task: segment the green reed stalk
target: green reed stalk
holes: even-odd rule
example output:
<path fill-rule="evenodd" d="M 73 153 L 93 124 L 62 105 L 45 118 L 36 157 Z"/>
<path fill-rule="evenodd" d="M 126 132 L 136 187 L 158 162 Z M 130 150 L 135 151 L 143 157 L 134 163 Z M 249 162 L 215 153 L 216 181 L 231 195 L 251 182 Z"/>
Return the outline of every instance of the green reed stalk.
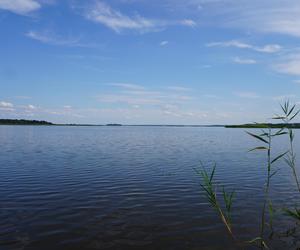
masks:
<path fill-rule="evenodd" d="M 202 184 L 200 184 L 202 188 L 205 192 L 207 198 L 213 208 L 215 208 L 226 228 L 231 237 L 235 240 L 237 240 L 236 239 L 233 233 L 231 223 L 231 210 L 233 202 L 234 192 L 235 191 L 229 192 L 231 193 L 226 192 L 224 186 L 222 190 L 222 191 L 224 203 L 225 205 L 225 209 L 223 209 L 219 202 L 216 190 L 217 189 L 214 183 L 214 177 L 216 166 L 215 164 L 210 174 L 207 171 L 201 163 L 202 168 L 201 170 L 195 169 L 196 173 L 202 177 Z"/>
<path fill-rule="evenodd" d="M 299 114 L 300 110 L 296 111 L 295 110 L 296 105 L 290 105 L 289 101 L 287 101 L 281 106 L 282 112 L 283 110 L 283 115 L 279 116 L 279 115 L 276 116 L 272 119 L 277 119 L 282 120 L 285 125 L 289 139 L 289 150 L 287 156 L 285 160 L 288 165 L 292 170 L 292 173 L 294 177 L 297 187 L 297 188 L 300 193 L 300 185 L 298 175 L 296 169 L 296 155 L 294 151 L 294 138 L 295 136 L 292 128 L 290 122 Z"/>
<path fill-rule="evenodd" d="M 268 145 L 264 146 L 260 146 L 250 150 L 250 151 L 259 150 L 266 150 L 267 152 L 267 175 L 266 184 L 264 192 L 264 199 L 262 211 L 261 216 L 260 233 L 261 249 L 264 249 L 265 245 L 264 240 L 265 229 L 266 221 L 266 209 L 267 203 L 269 199 L 269 194 L 271 175 L 271 153 L 272 139 L 271 128 L 269 128 L 268 131 L 262 130 L 262 134 L 255 134 L 248 132 L 247 133 L 251 136 Z"/>
<path fill-rule="evenodd" d="M 272 119 L 281 119 L 284 123 L 279 130 L 273 132 L 270 125 L 269 127 L 258 134 L 247 132 L 248 134 L 263 144 L 248 151 L 266 150 L 267 156 L 267 160 L 266 164 L 267 168 L 267 174 L 264 189 L 264 197 L 261 215 L 260 230 L 260 236 L 245 242 L 240 242 L 240 244 L 254 244 L 259 243 L 261 249 L 268 249 L 265 239 L 266 229 L 267 224 L 270 228 L 271 232 L 270 237 L 271 238 L 273 234 L 273 217 L 274 211 L 272 202 L 270 198 L 271 182 L 272 177 L 276 174 L 278 170 L 274 169 L 273 164 L 282 158 L 283 158 L 291 168 L 299 191 L 300 193 L 300 187 L 298 175 L 296 169 L 296 156 L 294 150 L 294 134 L 289 122 L 299 114 L 300 110 L 294 113 L 295 105 L 290 107 L 289 102 L 285 102 L 281 107 L 284 113 L 284 116 L 277 116 Z M 231 223 L 231 207 L 232 205 L 234 192 L 228 194 L 223 187 L 223 197 L 225 206 L 225 210 L 221 206 L 217 196 L 216 189 L 213 182 L 216 166 L 215 164 L 211 173 L 209 175 L 203 166 L 201 171 L 196 170 L 199 175 L 202 176 L 202 182 L 201 186 L 205 192 L 208 199 L 212 206 L 215 208 L 219 215 L 227 230 L 236 243 L 239 243 L 233 233 Z M 274 137 L 289 134 L 289 150 L 283 153 L 281 153 L 272 158 L 272 143 Z M 290 216 L 297 219 L 300 223 L 300 209 L 295 208 L 295 210 L 284 209 L 285 213 Z M 268 205 L 269 210 L 266 209 Z"/>
<path fill-rule="evenodd" d="M 264 240 L 265 236 L 266 217 L 267 211 L 267 204 L 269 205 L 269 209 L 268 213 L 269 217 L 268 225 L 270 226 L 271 231 L 273 231 L 273 208 L 271 200 L 269 196 L 270 190 L 271 179 L 278 171 L 273 169 L 272 165 L 287 154 L 287 152 L 282 153 L 278 155 L 272 159 L 271 155 L 272 147 L 272 138 L 282 135 L 287 134 L 281 129 L 273 134 L 271 129 L 269 126 L 268 130 L 262 130 L 262 134 L 255 134 L 248 132 L 247 133 L 251 136 L 260 141 L 265 145 L 256 147 L 250 150 L 251 151 L 262 150 L 266 150 L 267 154 L 267 175 L 265 184 L 264 195 L 263 207 L 261 217 L 260 232 L 260 236 L 259 238 L 261 243 L 260 245 L 261 249 L 268 248 Z"/>
<path fill-rule="evenodd" d="M 265 196 L 262 213 L 261 220 L 261 229 L 260 236 L 263 241 L 264 238 L 265 226 L 266 206 L 267 202 L 269 199 L 269 193 L 271 174 L 271 146 L 272 140 L 271 133 L 271 129 L 269 128 L 267 136 L 268 137 L 268 141 L 267 158 L 267 181 L 265 191 Z M 261 244 L 261 248 L 264 249 L 264 245 L 262 241 Z"/>
<path fill-rule="evenodd" d="M 296 169 L 296 154 L 294 150 L 294 141 L 295 135 L 291 126 L 290 122 L 299 114 L 300 110 L 295 110 L 296 105 L 290 105 L 289 101 L 287 101 L 281 106 L 282 112 L 283 110 L 283 115 L 274 117 L 273 119 L 277 119 L 282 120 L 285 125 L 287 132 L 289 140 L 289 150 L 287 156 L 286 158 L 285 156 L 285 161 L 290 168 L 291 168 L 292 172 L 298 191 L 300 192 L 300 188 L 299 179 Z M 296 219 L 297 222 L 300 222 L 300 210 L 296 207 L 293 209 L 284 208 L 283 210 L 287 216 Z"/>
<path fill-rule="evenodd" d="M 296 155 L 294 151 L 294 134 L 292 129 L 291 128 L 287 129 L 289 130 L 290 146 L 289 154 L 288 155 L 288 159 L 286 159 L 286 161 L 291 168 L 293 173 L 294 178 L 299 192 L 300 192 L 300 187 L 298 175 L 296 169 Z"/>

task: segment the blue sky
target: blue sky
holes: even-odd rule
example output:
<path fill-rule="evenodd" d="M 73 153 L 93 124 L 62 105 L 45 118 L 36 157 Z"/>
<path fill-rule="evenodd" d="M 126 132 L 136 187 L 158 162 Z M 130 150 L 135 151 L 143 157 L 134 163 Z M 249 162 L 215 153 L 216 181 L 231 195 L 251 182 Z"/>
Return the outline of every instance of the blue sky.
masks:
<path fill-rule="evenodd" d="M 109 0 L 0 0 L 0 118 L 42 119 L 62 123 L 89 123 L 100 124 L 111 123 L 136 124 L 224 124 L 264 121 L 274 113 L 279 113 L 278 104 L 287 99 L 300 104 L 300 14 L 300 2 L 296 0 L 238 0 Z"/>

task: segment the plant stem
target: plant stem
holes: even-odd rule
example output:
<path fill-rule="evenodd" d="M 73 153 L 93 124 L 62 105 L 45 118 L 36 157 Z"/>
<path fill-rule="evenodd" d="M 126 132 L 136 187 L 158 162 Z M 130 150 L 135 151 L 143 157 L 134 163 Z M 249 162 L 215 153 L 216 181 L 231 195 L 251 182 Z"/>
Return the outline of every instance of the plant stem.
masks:
<path fill-rule="evenodd" d="M 223 222 L 231 237 L 235 240 L 236 240 L 236 239 L 232 231 L 231 226 L 227 220 L 221 208 L 217 202 L 216 207 L 218 212 Z"/>
<path fill-rule="evenodd" d="M 261 231 L 260 236 L 262 240 L 261 245 L 261 249 L 264 249 L 263 241 L 264 237 L 265 225 L 266 205 L 269 198 L 270 177 L 271 173 L 271 134 L 271 130 L 269 127 L 268 140 L 268 144 L 267 157 L 268 155 L 267 164 L 267 181 L 265 191 L 265 196 L 262 213 L 261 222 Z"/>
<path fill-rule="evenodd" d="M 293 142 L 293 130 L 291 129 L 289 129 L 289 134 L 291 135 L 290 138 L 290 154 L 291 162 L 291 166 L 293 173 L 297 186 L 299 193 L 300 191 L 300 186 L 297 173 L 296 171 L 295 162 L 295 156 Z"/>

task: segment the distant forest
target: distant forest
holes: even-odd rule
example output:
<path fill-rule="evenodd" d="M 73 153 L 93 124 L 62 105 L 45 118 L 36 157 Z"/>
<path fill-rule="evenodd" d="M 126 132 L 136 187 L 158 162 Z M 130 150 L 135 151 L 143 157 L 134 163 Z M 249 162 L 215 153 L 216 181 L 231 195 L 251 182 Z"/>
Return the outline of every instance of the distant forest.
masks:
<path fill-rule="evenodd" d="M 229 128 L 296 128 L 294 129 L 300 128 L 300 123 L 294 123 L 286 124 L 280 123 L 276 124 L 270 123 L 252 123 L 254 124 L 250 124 L 232 125 L 227 125 L 224 127 Z"/>
<path fill-rule="evenodd" d="M 31 120 L 17 119 L 0 119 L 0 125 L 53 125 L 55 124 L 45 121 Z"/>

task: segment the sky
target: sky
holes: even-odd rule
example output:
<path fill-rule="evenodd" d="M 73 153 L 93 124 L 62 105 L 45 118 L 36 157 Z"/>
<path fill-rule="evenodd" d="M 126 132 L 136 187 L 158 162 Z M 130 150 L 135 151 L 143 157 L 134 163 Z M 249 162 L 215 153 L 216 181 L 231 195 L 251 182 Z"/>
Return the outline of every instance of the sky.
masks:
<path fill-rule="evenodd" d="M 57 123 L 79 123 L 102 124 L 111 123 L 134 124 L 230 124 L 252 122 L 265 122 L 275 114 L 280 113 L 279 103 L 287 100 L 300 105 L 300 1 L 294 0 L 148 0 L 0 0 L 0 118 L 8 118 L 45 120 Z"/>

